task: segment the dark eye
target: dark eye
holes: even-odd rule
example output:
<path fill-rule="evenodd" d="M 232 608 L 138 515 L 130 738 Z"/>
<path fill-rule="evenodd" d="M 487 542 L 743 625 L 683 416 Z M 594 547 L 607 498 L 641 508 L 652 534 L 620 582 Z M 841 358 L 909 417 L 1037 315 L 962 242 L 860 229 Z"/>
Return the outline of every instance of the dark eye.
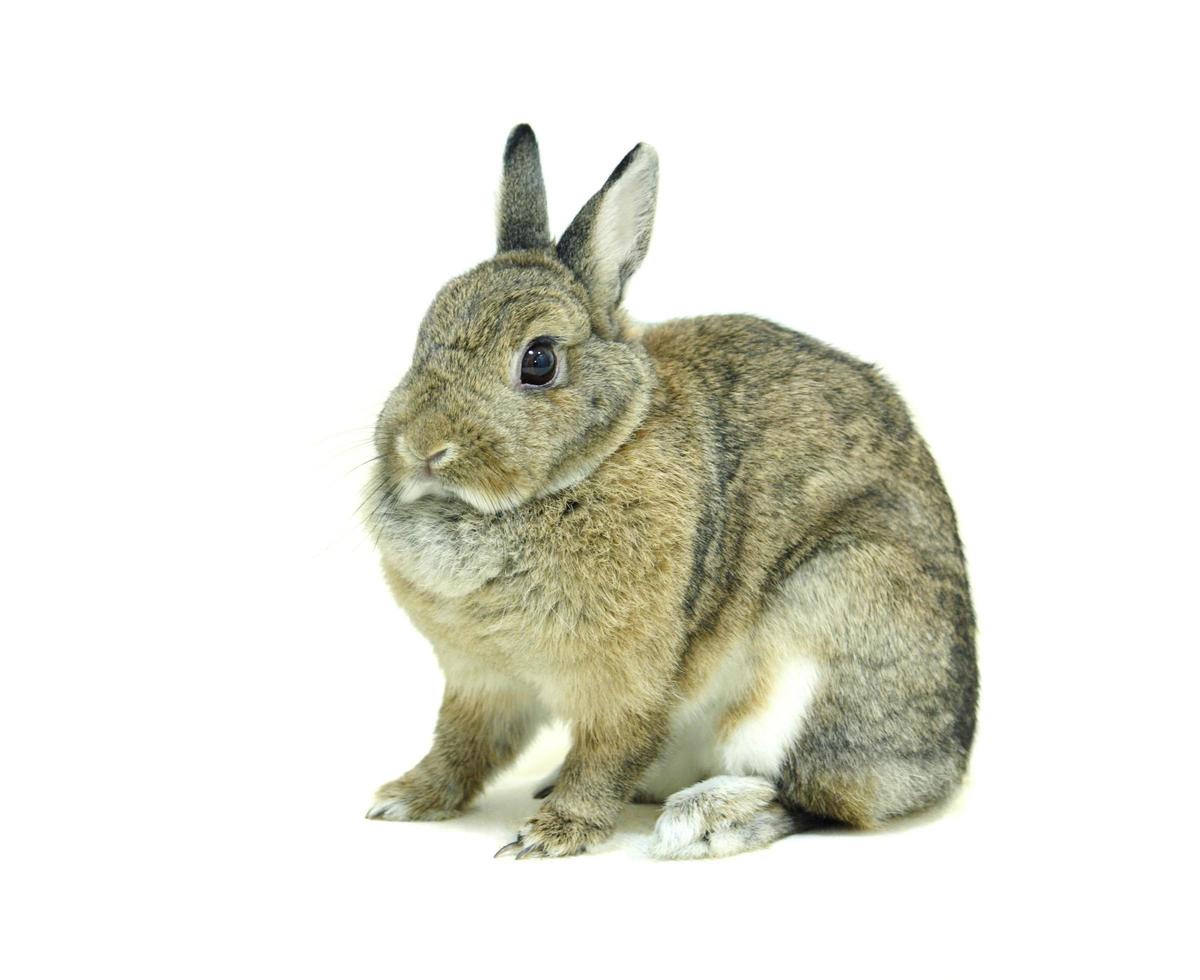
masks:
<path fill-rule="evenodd" d="M 526 350 L 521 359 L 520 382 L 525 385 L 542 386 L 549 384 L 555 377 L 557 361 L 553 346 L 549 341 L 539 340 L 533 342 Z"/>

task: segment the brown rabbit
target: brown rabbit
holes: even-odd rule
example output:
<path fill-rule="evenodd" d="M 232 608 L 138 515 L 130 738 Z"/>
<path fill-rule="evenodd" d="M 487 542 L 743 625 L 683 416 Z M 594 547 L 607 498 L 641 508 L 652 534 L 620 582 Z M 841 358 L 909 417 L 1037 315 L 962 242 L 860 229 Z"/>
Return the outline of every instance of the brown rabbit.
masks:
<path fill-rule="evenodd" d="M 505 149 L 496 256 L 443 287 L 424 319 L 410 370 L 382 408 L 375 435 L 380 462 L 369 489 L 369 519 L 393 594 L 432 643 L 447 680 L 433 747 L 413 771 L 381 788 L 367 816 L 386 820 L 437 820 L 458 814 L 552 716 L 569 721 L 573 744 L 541 808 L 502 852 L 524 856 L 572 855 L 608 837 L 624 804 L 635 797 L 665 801 L 651 848 L 660 857 L 726 856 L 828 820 L 866 828 L 945 798 L 963 777 L 974 732 L 977 683 L 972 606 L 954 515 L 933 460 L 896 392 L 872 367 L 803 335 L 749 316 L 709 316 L 638 328 L 621 309 L 622 290 L 648 250 L 656 198 L 657 158 L 644 143 L 632 149 L 555 245 L 549 230 L 536 140 L 529 126 L 518 126 Z"/>

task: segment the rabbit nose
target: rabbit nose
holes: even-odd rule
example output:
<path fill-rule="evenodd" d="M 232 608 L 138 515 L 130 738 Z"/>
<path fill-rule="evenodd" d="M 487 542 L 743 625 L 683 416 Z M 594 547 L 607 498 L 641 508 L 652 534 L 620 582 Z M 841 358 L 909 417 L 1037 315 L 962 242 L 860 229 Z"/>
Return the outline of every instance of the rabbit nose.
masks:
<path fill-rule="evenodd" d="M 408 434 L 401 432 L 396 435 L 394 442 L 394 450 L 398 458 L 409 465 L 418 464 L 422 467 L 427 475 L 432 475 L 435 469 L 451 461 L 457 453 L 457 445 L 446 441 L 429 439 L 422 434 Z"/>
<path fill-rule="evenodd" d="M 448 445 L 439 449 L 426 457 L 424 461 L 424 468 L 427 475 L 432 475 L 434 469 L 442 463 L 446 461 L 450 448 Z"/>

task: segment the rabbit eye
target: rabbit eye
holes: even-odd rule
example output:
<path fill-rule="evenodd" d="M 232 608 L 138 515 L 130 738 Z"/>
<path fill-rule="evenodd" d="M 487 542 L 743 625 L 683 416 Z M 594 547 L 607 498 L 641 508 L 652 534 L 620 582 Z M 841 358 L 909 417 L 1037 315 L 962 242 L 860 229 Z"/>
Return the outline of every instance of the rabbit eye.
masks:
<path fill-rule="evenodd" d="M 526 350 L 521 359 L 520 381 L 523 385 L 536 386 L 545 386 L 555 379 L 557 360 L 552 343 L 546 340 L 535 340 Z"/>

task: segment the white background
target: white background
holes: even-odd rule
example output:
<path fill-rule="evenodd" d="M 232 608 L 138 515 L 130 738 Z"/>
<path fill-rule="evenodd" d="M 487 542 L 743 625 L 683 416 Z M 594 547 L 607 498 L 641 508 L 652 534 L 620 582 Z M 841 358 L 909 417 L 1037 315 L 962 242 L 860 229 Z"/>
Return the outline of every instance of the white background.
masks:
<path fill-rule="evenodd" d="M 6 4 L 0 17 L 0 407 L 3 420 L 2 946 L 6 976 L 295 977 L 530 975 L 876 976 L 1113 971 L 1163 977 L 1195 970 L 1195 459 L 1198 243 L 1197 30 L 1187 3 L 820 4 L 502 5 L 209 4 Z M 374 787 L 412 765 L 426 749 L 441 686 L 432 654 L 391 601 L 355 514 L 375 411 L 405 369 L 419 318 L 441 282 L 490 254 L 493 198 L 506 132 L 525 120 L 539 133 L 554 227 L 560 231 L 635 141 L 653 142 L 662 160 L 660 207 L 651 251 L 627 298 L 641 320 L 708 312 L 757 312 L 879 364 L 908 398 L 958 507 L 978 605 L 984 705 L 970 786 L 944 814 L 876 834 L 811 834 L 730 861 L 658 865 L 637 851 L 654 811 L 634 807 L 614 844 L 580 859 L 517 863 L 490 858 L 536 805 L 527 795 L 563 748 L 549 735 L 458 824 L 395 825 L 361 819 Z"/>

